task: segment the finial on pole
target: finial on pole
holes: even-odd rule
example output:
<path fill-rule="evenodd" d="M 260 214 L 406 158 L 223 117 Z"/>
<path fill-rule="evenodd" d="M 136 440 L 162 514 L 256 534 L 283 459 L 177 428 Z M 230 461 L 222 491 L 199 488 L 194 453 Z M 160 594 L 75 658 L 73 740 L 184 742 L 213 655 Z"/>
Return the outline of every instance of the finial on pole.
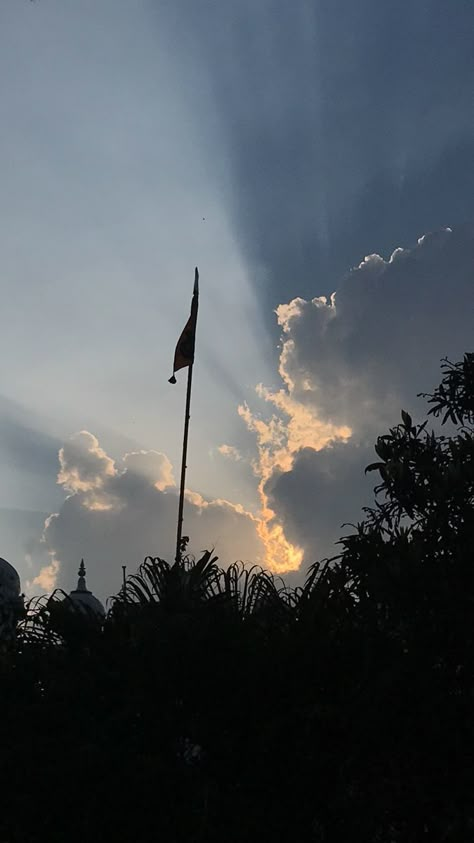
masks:
<path fill-rule="evenodd" d="M 85 591 L 87 590 L 85 578 L 86 574 L 86 571 L 84 563 L 84 559 L 82 557 L 78 573 L 78 578 L 79 576 L 77 590 L 80 591 Z"/>

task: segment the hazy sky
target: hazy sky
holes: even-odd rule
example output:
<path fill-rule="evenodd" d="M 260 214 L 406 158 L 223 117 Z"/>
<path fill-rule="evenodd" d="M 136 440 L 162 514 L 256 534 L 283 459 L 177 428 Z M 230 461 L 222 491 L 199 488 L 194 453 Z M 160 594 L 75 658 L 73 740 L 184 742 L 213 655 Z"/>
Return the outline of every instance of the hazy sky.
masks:
<path fill-rule="evenodd" d="M 103 595 L 118 587 L 122 563 L 133 569 L 145 554 L 171 556 L 183 415 L 185 372 L 174 388 L 168 384 L 175 342 L 188 314 L 195 264 L 201 269 L 201 290 L 189 460 L 187 522 L 193 551 L 214 543 L 223 560 L 254 559 L 284 571 L 329 552 L 343 520 L 357 520 L 372 487 L 362 470 L 376 434 L 395 421 L 401 403 L 421 409 L 415 392 L 435 385 L 440 356 L 460 354 L 472 344 L 474 176 L 474 7 L 471 0 L 359 0 L 221 0 L 4 0 L 0 8 L 1 167 L 2 373 L 0 393 L 0 555 L 10 559 L 33 591 L 53 584 L 72 585 L 80 556 L 86 556 L 90 585 Z"/>

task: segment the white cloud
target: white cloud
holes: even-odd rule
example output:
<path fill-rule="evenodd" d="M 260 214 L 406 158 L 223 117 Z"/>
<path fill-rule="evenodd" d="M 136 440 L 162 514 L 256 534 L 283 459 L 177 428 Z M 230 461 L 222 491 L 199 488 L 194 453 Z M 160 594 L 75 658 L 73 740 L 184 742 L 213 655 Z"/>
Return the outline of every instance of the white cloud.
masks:
<path fill-rule="evenodd" d="M 163 491 L 167 488 L 175 485 L 172 464 L 166 455 L 155 451 L 140 450 L 128 453 L 124 456 L 123 463 L 126 470 L 139 474 L 143 477 L 148 479 L 156 489 Z"/>
<path fill-rule="evenodd" d="M 104 452 L 95 436 L 87 431 L 83 430 L 71 437 L 69 441 L 59 451 L 60 470 L 56 481 L 70 492 L 89 492 L 102 488 L 107 479 L 114 476 L 116 472 L 114 461 Z"/>

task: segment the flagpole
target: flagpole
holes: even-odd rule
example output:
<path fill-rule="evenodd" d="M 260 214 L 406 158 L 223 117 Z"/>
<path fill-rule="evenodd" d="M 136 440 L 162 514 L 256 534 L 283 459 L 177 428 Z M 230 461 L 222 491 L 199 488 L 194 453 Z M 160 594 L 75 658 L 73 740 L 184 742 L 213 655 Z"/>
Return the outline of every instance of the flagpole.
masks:
<path fill-rule="evenodd" d="M 192 385 L 193 362 L 188 368 L 188 373 L 186 399 L 184 430 L 182 456 L 181 471 L 180 490 L 178 516 L 176 551 L 176 562 L 180 565 L 181 559 L 181 552 L 182 530 L 184 502 L 187 452 L 190 415 L 191 389 Z"/>
<path fill-rule="evenodd" d="M 187 452 L 190 414 L 191 391 L 195 346 L 195 339 L 198 309 L 199 289 L 199 272 L 196 266 L 190 316 L 178 341 L 175 352 L 172 375 L 168 382 L 176 384 L 175 372 L 187 366 L 188 372 L 184 427 L 181 472 L 178 517 L 175 560 L 178 566 L 181 562 L 182 546 L 182 533 L 185 485 Z"/>

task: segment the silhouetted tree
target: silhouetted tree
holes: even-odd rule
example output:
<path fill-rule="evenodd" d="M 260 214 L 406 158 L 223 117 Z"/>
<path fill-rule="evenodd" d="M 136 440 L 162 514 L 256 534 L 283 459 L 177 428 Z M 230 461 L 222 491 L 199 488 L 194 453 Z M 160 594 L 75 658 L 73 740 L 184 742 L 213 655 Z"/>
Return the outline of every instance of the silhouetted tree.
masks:
<path fill-rule="evenodd" d="M 471 701 L 474 695 L 474 568 L 472 554 L 474 543 L 474 354 L 466 354 L 462 362 L 455 364 L 445 361 L 442 384 L 428 397 L 432 415 L 457 426 L 450 436 L 427 431 L 427 422 L 416 426 L 408 413 L 402 411 L 402 422 L 377 440 L 375 449 L 380 461 L 369 466 L 367 471 L 378 471 L 382 481 L 376 489 L 377 500 L 353 533 L 340 540 L 344 551 L 334 565 L 335 574 L 344 580 L 353 599 L 350 635 L 360 648 L 356 674 L 351 678 L 351 730 L 345 762 L 346 780 L 343 817 L 360 818 L 360 840 L 418 840 L 429 834 L 429 840 L 470 840 L 474 827 L 474 773 L 469 757 L 474 747 Z"/>
<path fill-rule="evenodd" d="M 95 841 L 249 841 L 348 841 L 358 843 L 469 841 L 474 835 L 474 631 L 474 446 L 474 354 L 457 363 L 444 362 L 442 383 L 428 398 L 430 413 L 446 427 L 434 434 L 403 410 L 401 422 L 376 441 L 378 461 L 367 468 L 380 474 L 375 504 L 341 541 L 340 555 L 311 566 L 305 585 L 293 591 L 268 572 L 235 564 L 223 571 L 210 551 L 177 565 L 149 556 L 111 603 L 104 623 L 76 613 L 62 593 L 30 602 L 16 636 L 0 654 L 0 758 L 4 803 L 0 818 L 0 840 L 12 843 Z"/>

